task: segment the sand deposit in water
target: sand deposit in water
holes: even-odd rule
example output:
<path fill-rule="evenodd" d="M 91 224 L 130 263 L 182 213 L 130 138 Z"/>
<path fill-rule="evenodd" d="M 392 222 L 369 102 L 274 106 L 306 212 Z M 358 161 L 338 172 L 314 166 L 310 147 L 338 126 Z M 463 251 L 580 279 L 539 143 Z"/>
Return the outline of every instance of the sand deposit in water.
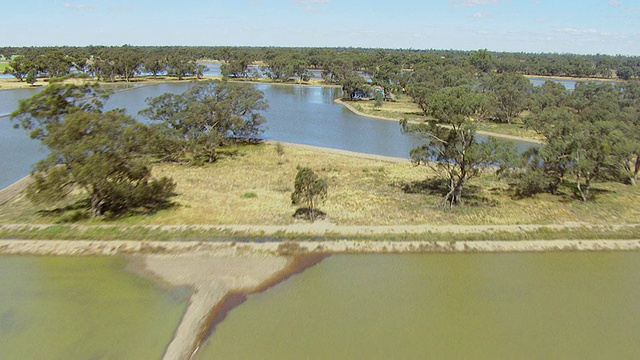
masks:
<path fill-rule="evenodd" d="M 565 358 L 636 358 L 640 336 L 640 252 L 609 252 L 587 253 L 566 252 L 561 253 L 361 255 L 336 255 L 261 294 L 251 295 L 246 302 L 228 313 L 226 319 L 219 324 L 198 355 L 198 359 L 229 358 L 271 358 L 275 359 L 334 358 L 386 359 L 393 358 Z"/>

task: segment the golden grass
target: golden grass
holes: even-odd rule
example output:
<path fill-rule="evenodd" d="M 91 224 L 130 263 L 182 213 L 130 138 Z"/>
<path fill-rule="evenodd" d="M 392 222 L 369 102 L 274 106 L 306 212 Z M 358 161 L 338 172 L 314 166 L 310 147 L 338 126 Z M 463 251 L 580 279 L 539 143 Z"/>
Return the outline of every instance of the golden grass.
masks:
<path fill-rule="evenodd" d="M 567 222 L 585 222 L 603 225 L 618 223 L 637 223 L 640 218 L 640 188 L 614 183 L 595 184 L 596 199 L 588 204 L 578 201 L 567 194 L 560 196 L 544 194 L 521 200 L 514 199 L 509 184 L 499 180 L 490 172 L 469 182 L 467 202 L 450 212 L 437 207 L 441 196 L 420 186 L 426 179 L 434 179 L 435 175 L 427 167 L 417 167 L 404 163 L 396 163 L 335 154 L 285 145 L 285 155 L 280 159 L 274 145 L 257 145 L 227 149 L 228 153 L 237 153 L 222 157 L 217 163 L 200 167 L 177 164 L 159 164 L 153 171 L 158 176 L 171 176 L 177 183 L 176 206 L 149 216 L 136 216 L 108 221 L 117 224 L 156 224 L 160 225 L 185 224 L 220 224 L 283 225 L 294 223 L 293 214 L 296 208 L 291 205 L 290 197 L 297 165 L 308 166 L 329 180 L 329 195 L 326 203 L 319 208 L 327 214 L 327 222 L 339 225 L 475 225 L 560 224 Z M 23 197 L 0 207 L 0 223 L 48 223 L 60 221 L 62 214 L 44 216 Z M 82 220 L 87 223 L 95 223 L 101 220 Z M 418 191 L 405 191 L 410 187 Z"/>
<path fill-rule="evenodd" d="M 396 121 L 403 119 L 420 122 L 427 120 L 428 118 L 424 116 L 419 106 L 411 101 L 411 98 L 406 95 L 399 94 L 396 102 L 384 102 L 382 106 L 375 108 L 375 100 L 355 101 L 344 101 L 363 114 L 383 117 Z M 539 140 L 541 139 L 540 135 L 529 129 L 525 129 L 522 121 L 522 117 L 514 120 L 514 124 L 502 124 L 485 121 L 478 123 L 478 130 L 493 133 Z"/>

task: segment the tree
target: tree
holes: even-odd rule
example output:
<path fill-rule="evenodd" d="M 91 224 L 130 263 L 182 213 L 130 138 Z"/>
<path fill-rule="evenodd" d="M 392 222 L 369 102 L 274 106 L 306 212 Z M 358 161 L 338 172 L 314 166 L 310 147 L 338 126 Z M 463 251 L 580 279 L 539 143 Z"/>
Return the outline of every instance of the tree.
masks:
<path fill-rule="evenodd" d="M 106 214 L 117 215 L 128 211 L 142 208 L 150 212 L 168 204 L 168 200 L 173 194 L 176 185 L 170 178 L 152 179 L 151 168 L 145 164 L 149 161 L 141 157 L 145 152 L 147 127 L 120 111 L 115 110 L 105 113 L 77 111 L 65 116 L 62 122 L 54 123 L 49 126 L 49 131 L 42 141 L 48 148 L 50 152 L 46 159 L 38 163 L 33 174 L 34 180 L 27 193 L 33 201 L 50 203 L 61 200 L 79 187 L 89 195 L 89 208 L 92 216 L 101 216 Z"/>
<path fill-rule="evenodd" d="M 12 75 L 21 82 L 22 82 L 30 71 L 34 71 L 35 67 L 32 61 L 24 56 L 16 56 L 9 62 L 7 70 Z"/>
<path fill-rule="evenodd" d="M 143 156 L 149 154 L 149 140 L 153 133 L 151 128 L 136 121 L 119 110 L 102 113 L 102 104 L 107 95 L 96 85 L 78 85 L 54 83 L 30 98 L 20 101 L 19 107 L 11 116 L 11 120 L 18 120 L 20 125 L 31 132 L 31 137 L 38 139 L 50 150 L 48 156 L 37 164 L 33 171 L 34 183 L 30 185 L 27 192 L 30 198 L 36 202 L 54 203 L 63 199 L 75 189 L 81 189 L 89 195 L 89 208 L 93 217 L 109 213 L 114 215 L 141 208 L 150 211 L 165 205 L 173 192 L 175 185 L 169 178 L 151 179 L 151 170 Z"/>
<path fill-rule="evenodd" d="M 214 162 L 217 158 L 216 151 L 218 147 L 241 138 L 254 138 L 263 131 L 261 127 L 265 120 L 260 111 L 266 110 L 268 106 L 263 94 L 252 85 L 215 80 L 196 83 L 188 90 L 182 94 L 165 94 L 155 98 L 147 99 L 149 107 L 141 111 L 142 115 L 152 120 L 161 121 L 164 125 L 169 138 L 181 147 L 183 155 L 191 153 L 198 157 L 203 151 L 207 154 L 208 162 Z"/>
<path fill-rule="evenodd" d="M 151 73 L 154 78 L 156 78 L 158 74 L 164 73 L 167 69 L 167 62 L 165 57 L 157 53 L 153 53 L 146 56 L 143 61 L 143 66 L 146 72 Z"/>
<path fill-rule="evenodd" d="M 500 159 L 511 159 L 515 150 L 513 146 L 509 146 L 494 139 L 479 143 L 475 140 L 475 125 L 472 118 L 478 111 L 479 104 L 476 100 L 476 91 L 467 86 L 441 89 L 433 95 L 427 109 L 427 114 L 439 120 L 426 123 L 412 124 L 403 119 L 400 123 L 404 132 L 413 134 L 423 139 L 425 143 L 411 150 L 410 155 L 413 163 L 427 165 L 439 173 L 447 180 L 448 191 L 443 198 L 444 203 L 450 208 L 462 202 L 463 190 L 467 181 L 480 173 L 481 167 L 498 164 Z M 509 163 L 500 163 L 502 169 Z"/>
<path fill-rule="evenodd" d="M 197 64 L 194 60 L 182 55 L 179 54 L 171 56 L 168 60 L 167 71 L 168 75 L 173 76 L 177 76 L 178 80 L 182 80 L 184 76 L 195 74 L 197 70 Z"/>
<path fill-rule="evenodd" d="M 18 108 L 11 115 L 11 120 L 18 120 L 23 128 L 30 131 L 31 138 L 42 140 L 48 133 L 51 125 L 61 122 L 65 116 L 76 111 L 93 112 L 101 112 L 103 107 L 104 102 L 108 99 L 109 92 L 101 88 L 96 84 L 86 84 L 82 85 L 64 84 L 53 82 L 41 91 L 29 98 L 20 101 Z"/>
<path fill-rule="evenodd" d="M 495 75 L 490 88 L 495 94 L 498 101 L 498 105 L 497 118 L 506 123 L 511 123 L 513 119 L 529 106 L 529 100 L 534 87 L 528 79 L 521 75 L 510 73 Z"/>
<path fill-rule="evenodd" d="M 346 100 L 351 101 L 355 99 L 367 96 L 367 90 L 364 88 L 367 86 L 363 78 L 358 75 L 355 71 L 352 71 L 338 83 L 342 86 L 343 95 Z"/>
<path fill-rule="evenodd" d="M 323 203 L 326 200 L 328 187 L 326 179 L 320 178 L 310 167 L 299 167 L 294 183 L 294 190 L 291 195 L 292 204 L 305 206 L 302 212 L 307 214 L 311 222 L 323 214 L 317 209 L 318 205 Z M 295 213 L 299 213 L 302 211 L 298 211 Z"/>
<path fill-rule="evenodd" d="M 37 81 L 37 78 L 36 73 L 34 70 L 30 70 L 25 79 L 27 83 L 33 86 Z"/>
<path fill-rule="evenodd" d="M 526 125 L 544 136 L 546 144 L 540 151 L 538 160 L 543 166 L 533 167 L 537 171 L 541 171 L 549 180 L 548 191 L 555 193 L 562 182 L 566 174 L 573 174 L 575 178 L 575 193 L 582 201 L 591 200 L 591 185 L 595 180 L 603 178 L 605 174 L 629 163 L 630 154 L 635 150 L 628 139 L 633 136 L 632 130 L 619 120 L 625 116 L 620 110 L 619 95 L 611 85 L 603 84 L 580 84 L 563 102 L 563 106 L 550 106 L 526 120 Z"/>
<path fill-rule="evenodd" d="M 469 58 L 469 61 L 471 65 L 479 71 L 485 73 L 489 73 L 495 66 L 495 59 L 493 55 L 486 49 L 476 50 Z"/>

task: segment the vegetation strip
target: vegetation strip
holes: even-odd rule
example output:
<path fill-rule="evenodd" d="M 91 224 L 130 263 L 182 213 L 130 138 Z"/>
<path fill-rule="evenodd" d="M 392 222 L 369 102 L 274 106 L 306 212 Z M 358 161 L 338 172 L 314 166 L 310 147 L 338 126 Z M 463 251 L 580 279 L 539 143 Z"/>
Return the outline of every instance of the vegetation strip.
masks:
<path fill-rule="evenodd" d="M 196 253 L 204 254 L 229 251 L 244 253 L 257 253 L 287 256 L 320 253 L 336 254 L 345 253 L 405 253 L 478 252 L 537 252 L 560 251 L 635 251 L 640 250 L 640 236 L 635 239 L 555 240 L 489 241 L 485 240 L 469 241 L 403 241 L 381 240 L 377 241 L 365 240 L 328 240 L 318 241 L 308 240 L 292 241 L 288 240 L 276 241 L 224 241 L 214 242 L 192 241 L 93 241 L 86 240 L 76 241 L 50 240 L 0 240 L 0 254 L 13 255 L 48 255 L 63 256 L 124 255 L 141 254 L 176 255 Z"/>

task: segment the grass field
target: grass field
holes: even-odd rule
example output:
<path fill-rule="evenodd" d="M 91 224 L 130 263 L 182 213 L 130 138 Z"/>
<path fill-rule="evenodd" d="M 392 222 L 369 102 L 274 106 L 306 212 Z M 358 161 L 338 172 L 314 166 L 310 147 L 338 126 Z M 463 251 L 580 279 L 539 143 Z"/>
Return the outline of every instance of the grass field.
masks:
<path fill-rule="evenodd" d="M 415 167 L 406 163 L 395 163 L 334 154 L 285 145 L 285 153 L 282 158 L 277 155 L 275 146 L 262 144 L 224 149 L 224 155 L 217 163 L 198 167 L 181 164 L 159 164 L 154 169 L 155 175 L 172 177 L 177 183 L 176 205 L 149 216 L 138 215 L 119 219 L 80 220 L 81 224 L 142 225 L 223 224 L 285 225 L 296 222 L 292 216 L 296 209 L 291 203 L 290 198 L 297 165 L 310 166 L 329 181 L 329 195 L 326 203 L 319 208 L 327 214 L 327 223 L 339 225 L 474 225 L 559 224 L 569 222 L 584 222 L 601 225 L 624 223 L 637 223 L 640 218 L 640 188 L 616 183 L 599 183 L 594 185 L 595 200 L 587 203 L 576 200 L 567 187 L 561 195 L 542 194 L 532 198 L 516 199 L 512 188 L 507 182 L 500 180 L 489 170 L 479 178 L 470 181 L 466 193 L 465 203 L 451 211 L 443 210 L 437 206 L 441 198 L 434 173 L 425 167 Z M 0 223 L 58 223 L 76 217 L 74 212 L 37 208 L 22 197 L 0 207 Z"/>
<path fill-rule="evenodd" d="M 371 100 L 365 101 L 352 101 L 344 102 L 349 104 L 359 111 L 367 115 L 379 116 L 396 120 L 406 119 L 410 121 L 425 121 L 426 119 L 418 105 L 412 102 L 410 97 L 406 95 L 400 94 L 395 102 L 384 102 L 382 106 L 378 108 L 374 107 L 375 101 Z M 540 136 L 535 132 L 524 127 L 521 119 L 515 119 L 513 124 L 500 124 L 487 121 L 478 123 L 478 130 L 500 134 L 535 139 L 539 140 Z"/>

